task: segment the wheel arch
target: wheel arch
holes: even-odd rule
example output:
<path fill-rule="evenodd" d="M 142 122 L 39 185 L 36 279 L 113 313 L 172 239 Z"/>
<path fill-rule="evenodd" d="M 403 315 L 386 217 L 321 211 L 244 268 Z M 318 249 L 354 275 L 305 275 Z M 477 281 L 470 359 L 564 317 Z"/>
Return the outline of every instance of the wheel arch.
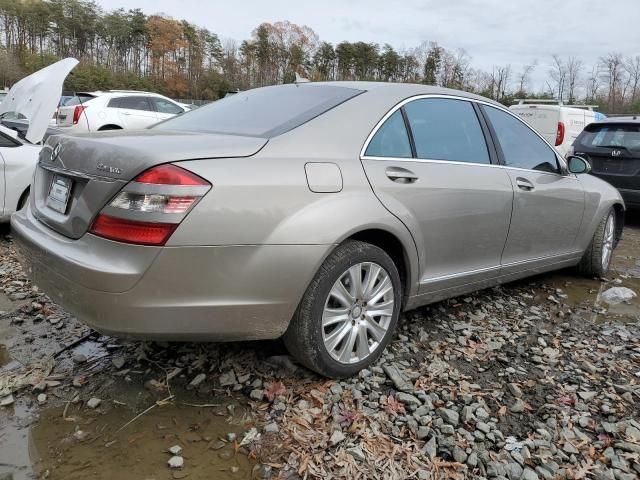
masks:
<path fill-rule="evenodd" d="M 413 262 L 410 253 L 412 247 L 415 252 L 415 246 L 407 246 L 403 242 L 397 235 L 385 229 L 378 227 L 370 227 L 351 233 L 340 241 L 341 243 L 347 240 L 357 240 L 372 244 L 384 250 L 391 258 L 398 269 L 403 288 L 403 306 L 406 305 L 407 297 L 415 294 L 414 289 L 417 284 L 415 280 L 417 266 L 413 266 L 417 259 L 415 254 Z"/>

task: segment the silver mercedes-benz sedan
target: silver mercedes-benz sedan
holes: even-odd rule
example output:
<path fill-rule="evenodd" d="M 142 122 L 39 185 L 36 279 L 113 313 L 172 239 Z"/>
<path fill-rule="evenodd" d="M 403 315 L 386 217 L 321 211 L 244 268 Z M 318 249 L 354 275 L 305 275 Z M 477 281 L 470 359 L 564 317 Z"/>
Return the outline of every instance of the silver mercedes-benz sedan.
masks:
<path fill-rule="evenodd" d="M 545 140 L 502 106 L 476 95 L 421 85 L 349 82 L 287 84 L 243 92 L 143 130 L 51 137 L 41 153 L 28 206 L 11 218 L 16 242 L 35 284 L 84 322 L 105 334 L 151 339 L 226 341 L 283 337 L 288 350 L 305 366 L 329 377 L 348 377 L 374 361 L 390 341 L 401 311 L 537 273 L 572 266 L 590 276 L 605 276 L 623 225 L 624 204 L 616 189 L 588 174 L 589 164 L 575 156 L 567 164 Z"/>

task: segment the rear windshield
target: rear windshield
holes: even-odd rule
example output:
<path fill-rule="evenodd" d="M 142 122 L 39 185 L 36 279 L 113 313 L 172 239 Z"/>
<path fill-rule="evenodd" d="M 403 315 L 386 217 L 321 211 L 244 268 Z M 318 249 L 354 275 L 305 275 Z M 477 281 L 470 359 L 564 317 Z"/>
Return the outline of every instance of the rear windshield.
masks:
<path fill-rule="evenodd" d="M 580 140 L 581 145 L 588 148 L 613 148 L 626 149 L 630 151 L 640 152 L 640 123 L 638 124 L 614 124 L 590 125 L 582 134 Z"/>
<path fill-rule="evenodd" d="M 362 90 L 328 85 L 292 85 L 268 87 L 237 93 L 197 109 L 170 119 L 153 127 L 158 129 L 229 134 L 270 138 L 286 132 L 318 116 L 363 92 Z"/>
<path fill-rule="evenodd" d="M 91 100 L 96 97 L 95 96 L 88 94 L 78 94 L 78 95 L 71 97 L 64 102 L 62 106 L 70 106 L 79 105 L 85 103 L 90 100 Z"/>

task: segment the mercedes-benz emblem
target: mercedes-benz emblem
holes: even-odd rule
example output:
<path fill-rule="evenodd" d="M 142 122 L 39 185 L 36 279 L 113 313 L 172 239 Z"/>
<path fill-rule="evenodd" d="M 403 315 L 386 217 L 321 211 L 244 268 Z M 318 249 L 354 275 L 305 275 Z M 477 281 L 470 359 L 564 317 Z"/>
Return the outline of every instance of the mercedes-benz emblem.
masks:
<path fill-rule="evenodd" d="M 50 159 L 53 162 L 57 159 L 60 153 L 61 149 L 61 144 L 59 143 L 53 148 Z"/>

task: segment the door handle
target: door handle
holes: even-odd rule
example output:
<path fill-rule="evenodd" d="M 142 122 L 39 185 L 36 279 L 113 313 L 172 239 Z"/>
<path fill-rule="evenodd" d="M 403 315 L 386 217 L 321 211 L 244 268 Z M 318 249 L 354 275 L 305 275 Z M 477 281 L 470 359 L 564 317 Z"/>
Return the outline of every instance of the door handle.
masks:
<path fill-rule="evenodd" d="M 385 171 L 386 176 L 390 179 L 395 182 L 402 183 L 413 183 L 417 181 L 419 177 L 411 171 L 407 169 L 399 167 L 388 167 Z"/>
<path fill-rule="evenodd" d="M 531 191 L 535 189 L 535 188 L 534 184 L 530 181 L 524 178 L 520 177 L 516 178 L 516 185 L 521 189 L 527 191 Z"/>

